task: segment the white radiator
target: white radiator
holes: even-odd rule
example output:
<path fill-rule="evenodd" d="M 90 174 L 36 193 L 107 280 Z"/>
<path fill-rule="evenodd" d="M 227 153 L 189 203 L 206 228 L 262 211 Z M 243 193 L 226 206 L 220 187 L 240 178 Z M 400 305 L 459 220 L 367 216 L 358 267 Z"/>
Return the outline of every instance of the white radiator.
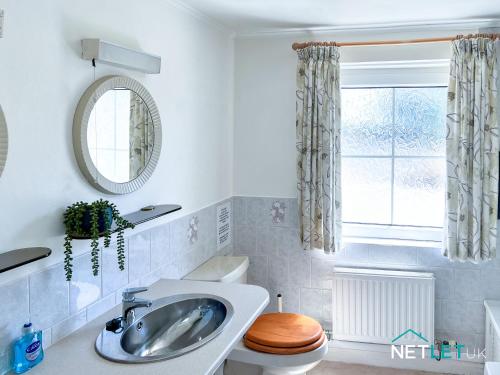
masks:
<path fill-rule="evenodd" d="M 403 333 L 409 331 L 394 343 L 396 344 L 426 344 L 419 335 L 425 338 L 431 345 L 434 341 L 434 275 L 430 273 L 367 269 L 336 268 L 333 283 L 333 338 L 339 340 L 383 344 L 391 344 L 393 340 Z"/>

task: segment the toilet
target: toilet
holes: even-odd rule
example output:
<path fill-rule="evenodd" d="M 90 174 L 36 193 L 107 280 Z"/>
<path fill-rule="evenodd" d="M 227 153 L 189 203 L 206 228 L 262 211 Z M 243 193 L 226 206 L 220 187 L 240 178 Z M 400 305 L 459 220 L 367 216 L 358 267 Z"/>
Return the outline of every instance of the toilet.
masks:
<path fill-rule="evenodd" d="M 304 375 L 320 363 L 328 351 L 328 341 L 324 336 L 320 328 L 319 324 L 312 319 L 299 314 L 276 313 L 272 314 L 264 314 L 258 318 L 244 339 L 238 343 L 228 357 L 228 363 L 224 375 Z M 249 263 L 248 256 L 215 256 L 183 278 L 189 280 L 223 282 L 246 283 Z M 282 338 L 282 332 L 270 328 L 268 333 L 265 326 L 271 327 L 280 326 L 272 322 L 282 323 L 283 329 L 298 318 L 310 327 L 305 340 L 302 334 L 290 338 L 285 342 Z M 215 374 L 222 374 L 221 369 Z M 286 354 L 271 354 L 273 353 L 288 353 Z M 296 351 L 298 354 L 289 354 Z M 255 349 L 250 349 L 247 345 Z"/>

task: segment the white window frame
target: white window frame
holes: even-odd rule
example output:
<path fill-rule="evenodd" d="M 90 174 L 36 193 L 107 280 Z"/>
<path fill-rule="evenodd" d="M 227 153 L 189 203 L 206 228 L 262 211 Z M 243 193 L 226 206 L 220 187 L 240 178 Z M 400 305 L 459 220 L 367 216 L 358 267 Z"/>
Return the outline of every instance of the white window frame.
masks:
<path fill-rule="evenodd" d="M 421 60 L 349 63 L 341 63 L 341 88 L 378 87 L 416 87 L 447 86 L 449 75 L 449 59 L 440 59 L 438 60 Z M 343 243 L 361 243 L 425 247 L 438 247 L 442 246 L 443 228 L 437 227 L 422 227 L 395 225 L 388 225 L 353 223 L 343 223 Z"/>

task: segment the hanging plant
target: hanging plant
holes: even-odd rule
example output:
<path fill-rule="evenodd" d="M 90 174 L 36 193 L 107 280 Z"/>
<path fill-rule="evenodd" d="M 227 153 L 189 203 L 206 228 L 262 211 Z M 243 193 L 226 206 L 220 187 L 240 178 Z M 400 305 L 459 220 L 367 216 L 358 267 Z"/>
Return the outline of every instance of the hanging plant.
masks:
<path fill-rule="evenodd" d="M 100 199 L 92 203 L 80 202 L 75 203 L 67 208 L 64 214 L 65 235 L 64 244 L 65 252 L 64 266 L 67 282 L 72 279 L 73 260 L 72 255 L 72 240 L 76 238 L 91 238 L 91 258 L 93 275 L 97 276 L 99 272 L 99 238 L 104 237 L 104 247 L 107 248 L 111 245 L 111 236 L 113 232 L 117 232 L 117 259 L 120 271 L 123 271 L 125 267 L 125 248 L 124 231 L 128 228 L 134 228 L 134 225 L 122 217 L 115 204 L 105 200 Z M 114 221 L 116 228 L 111 229 Z"/>

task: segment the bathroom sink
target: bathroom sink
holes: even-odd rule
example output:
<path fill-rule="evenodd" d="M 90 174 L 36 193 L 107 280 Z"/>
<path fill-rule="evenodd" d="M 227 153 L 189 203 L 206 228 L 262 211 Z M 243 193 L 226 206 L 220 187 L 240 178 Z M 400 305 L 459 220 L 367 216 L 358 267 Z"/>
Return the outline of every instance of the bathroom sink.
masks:
<path fill-rule="evenodd" d="M 141 363 L 165 360 L 183 355 L 204 345 L 217 336 L 231 320 L 233 313 L 233 307 L 228 301 L 218 296 L 206 294 L 184 294 L 155 300 L 150 308 L 137 309 L 138 315 L 133 324 L 122 332 L 116 333 L 104 330 L 100 334 L 96 341 L 96 351 L 103 357 L 112 361 L 124 363 Z"/>

